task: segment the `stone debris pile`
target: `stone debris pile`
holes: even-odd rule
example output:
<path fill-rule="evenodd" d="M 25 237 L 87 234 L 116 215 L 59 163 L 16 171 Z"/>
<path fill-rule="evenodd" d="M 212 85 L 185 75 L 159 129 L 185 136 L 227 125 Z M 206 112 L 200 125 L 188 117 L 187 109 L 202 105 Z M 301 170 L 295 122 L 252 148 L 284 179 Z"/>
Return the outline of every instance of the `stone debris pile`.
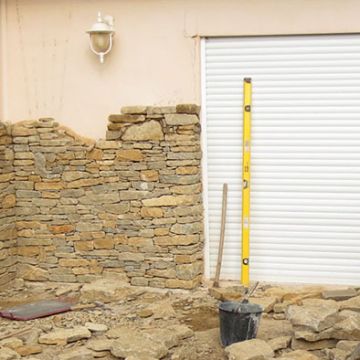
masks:
<path fill-rule="evenodd" d="M 33 283 L 15 282 L 15 287 L 0 293 L 0 308 L 19 297 L 23 301 L 50 298 L 60 294 L 78 300 L 79 310 L 24 322 L 16 322 L 0 318 L 0 360 L 22 359 L 27 360 L 84 360 L 102 359 L 139 360 L 264 360 L 277 358 L 283 360 L 360 360 L 360 288 L 333 290 L 331 294 L 318 287 L 292 288 L 261 286 L 249 301 L 262 305 L 264 309 L 257 338 L 222 348 L 219 340 L 218 298 L 225 300 L 240 299 L 244 294 L 242 287 L 174 291 L 136 287 L 112 278 L 99 280 L 86 285 L 50 283 Z"/>

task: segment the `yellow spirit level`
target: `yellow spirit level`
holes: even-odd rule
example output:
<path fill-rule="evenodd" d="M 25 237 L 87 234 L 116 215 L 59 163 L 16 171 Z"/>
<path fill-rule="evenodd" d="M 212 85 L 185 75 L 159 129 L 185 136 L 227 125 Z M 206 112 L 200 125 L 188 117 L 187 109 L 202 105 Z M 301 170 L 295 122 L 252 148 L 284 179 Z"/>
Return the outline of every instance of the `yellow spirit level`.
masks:
<path fill-rule="evenodd" d="M 242 253 L 241 276 L 241 284 L 248 289 L 250 280 L 249 272 L 250 238 L 250 169 L 251 147 L 251 107 L 252 87 L 251 78 L 245 78 L 243 85 L 243 152 L 242 175 L 243 182 L 242 191 Z"/>

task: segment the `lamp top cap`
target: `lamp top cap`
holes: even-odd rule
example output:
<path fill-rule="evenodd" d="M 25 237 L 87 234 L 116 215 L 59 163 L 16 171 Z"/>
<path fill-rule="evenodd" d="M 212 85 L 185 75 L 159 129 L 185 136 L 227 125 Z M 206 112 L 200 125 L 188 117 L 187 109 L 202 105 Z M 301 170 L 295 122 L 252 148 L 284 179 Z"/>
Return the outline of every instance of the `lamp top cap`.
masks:
<path fill-rule="evenodd" d="M 102 17 L 101 13 L 99 11 L 96 23 L 93 24 L 90 30 L 86 32 L 90 34 L 93 33 L 106 33 L 110 34 L 114 33 L 113 24 L 113 18 L 112 16 L 108 16 Z"/>

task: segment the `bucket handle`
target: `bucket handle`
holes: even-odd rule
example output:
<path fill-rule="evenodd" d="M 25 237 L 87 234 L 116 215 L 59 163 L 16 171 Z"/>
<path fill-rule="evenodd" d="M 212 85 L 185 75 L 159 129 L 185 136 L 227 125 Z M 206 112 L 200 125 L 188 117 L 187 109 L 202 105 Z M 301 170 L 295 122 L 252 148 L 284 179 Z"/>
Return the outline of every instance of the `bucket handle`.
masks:
<path fill-rule="evenodd" d="M 248 289 L 247 293 L 245 295 L 243 301 L 242 299 L 242 303 L 248 303 L 249 301 L 249 299 L 253 294 L 257 288 L 259 284 L 259 282 L 256 282 L 253 286 L 252 288 Z"/>

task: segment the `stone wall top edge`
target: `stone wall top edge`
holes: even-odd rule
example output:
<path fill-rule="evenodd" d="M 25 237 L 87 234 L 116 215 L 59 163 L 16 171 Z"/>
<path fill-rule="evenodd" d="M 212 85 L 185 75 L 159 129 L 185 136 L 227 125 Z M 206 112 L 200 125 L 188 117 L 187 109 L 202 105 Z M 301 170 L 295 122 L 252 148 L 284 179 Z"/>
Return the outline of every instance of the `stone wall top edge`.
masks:
<path fill-rule="evenodd" d="M 177 113 L 193 114 L 200 115 L 200 106 L 196 104 L 192 103 L 185 103 L 183 104 L 172 105 L 166 106 L 147 106 L 139 105 L 129 106 L 125 106 L 121 108 L 121 114 L 144 115 L 166 114 Z"/>
<path fill-rule="evenodd" d="M 9 122 L 0 121 L 0 128 L 6 128 L 8 135 L 19 136 L 12 133 L 15 127 L 38 128 L 46 127 L 53 128 L 67 136 L 71 137 L 76 142 L 91 147 L 100 142 L 109 141 L 122 141 L 118 138 L 109 138 L 106 133 L 104 137 L 97 140 L 83 136 L 79 134 L 67 126 L 58 123 L 54 118 L 48 117 L 41 117 L 37 119 L 22 120 L 11 123 Z M 149 121 L 168 115 L 174 114 L 195 115 L 199 118 L 200 112 L 200 106 L 196 104 L 177 104 L 179 105 L 163 106 L 125 106 L 121 108 L 121 114 L 113 114 L 109 115 L 108 119 L 111 123 L 111 119 L 115 117 L 127 116 L 144 117 L 144 120 Z M 136 123 L 136 121 L 129 121 L 129 123 Z M 128 122 L 126 120 L 120 122 Z"/>

